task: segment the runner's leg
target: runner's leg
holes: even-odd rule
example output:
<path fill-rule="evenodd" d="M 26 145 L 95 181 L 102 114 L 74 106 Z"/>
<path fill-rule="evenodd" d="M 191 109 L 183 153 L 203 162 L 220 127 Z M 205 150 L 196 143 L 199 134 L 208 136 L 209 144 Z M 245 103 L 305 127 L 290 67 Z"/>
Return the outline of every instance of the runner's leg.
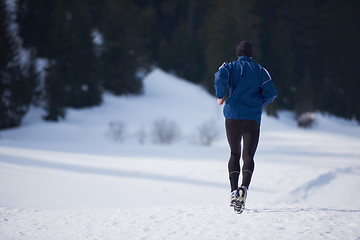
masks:
<path fill-rule="evenodd" d="M 260 126 L 259 125 L 256 121 L 250 120 L 246 120 L 246 126 L 244 126 L 243 135 L 243 152 L 242 156 L 243 158 L 242 179 L 242 186 L 246 186 L 248 189 L 250 184 L 252 176 L 254 169 L 254 157 L 257 147 L 259 139 Z"/>
<path fill-rule="evenodd" d="M 226 119 L 225 124 L 227 137 L 231 152 L 230 158 L 228 164 L 229 179 L 230 181 L 231 191 L 237 190 L 238 186 L 238 182 L 240 173 L 240 169 L 241 139 L 241 128 L 239 124 L 239 121 L 234 119 Z"/>

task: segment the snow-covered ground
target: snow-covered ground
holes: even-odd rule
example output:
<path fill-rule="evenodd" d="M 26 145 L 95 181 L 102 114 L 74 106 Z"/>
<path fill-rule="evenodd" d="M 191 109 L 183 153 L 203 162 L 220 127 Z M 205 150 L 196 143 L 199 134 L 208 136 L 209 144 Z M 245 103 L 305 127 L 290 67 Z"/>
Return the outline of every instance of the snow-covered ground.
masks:
<path fill-rule="evenodd" d="M 238 215 L 228 206 L 229 194 L 227 163 L 229 152 L 224 131 L 224 121 L 221 108 L 216 103 L 216 99 L 199 87 L 156 69 L 144 79 L 144 95 L 117 97 L 105 93 L 103 106 L 79 110 L 68 110 L 67 118 L 59 123 L 42 122 L 43 110 L 36 108 L 30 110 L 20 128 L 0 131 L 0 239 L 307 239 L 360 239 L 360 126 L 356 123 L 317 113 L 315 126 L 310 129 L 299 129 L 290 112 L 281 112 L 278 118 L 263 115 L 260 141 L 255 158 L 256 166 L 244 214 Z M 161 121 L 163 125 L 170 124 L 179 131 L 173 144 L 162 145 L 154 143 L 154 124 Z M 207 125 L 209 131 L 217 130 L 219 134 L 209 147 L 199 143 L 199 127 Z M 119 131 L 114 136 L 115 126 Z"/>

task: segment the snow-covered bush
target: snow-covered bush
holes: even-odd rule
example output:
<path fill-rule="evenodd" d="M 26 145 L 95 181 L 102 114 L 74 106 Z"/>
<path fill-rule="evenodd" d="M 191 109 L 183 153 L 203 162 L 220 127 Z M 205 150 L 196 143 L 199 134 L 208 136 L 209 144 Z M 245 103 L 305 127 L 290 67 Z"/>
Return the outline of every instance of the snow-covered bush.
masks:
<path fill-rule="evenodd" d="M 315 113 L 311 112 L 305 112 L 297 116 L 297 122 L 299 127 L 303 127 L 306 128 L 310 127 L 314 124 L 316 117 Z"/>
<path fill-rule="evenodd" d="M 180 137 L 181 133 L 180 129 L 178 125 L 175 121 L 164 119 L 158 119 L 153 122 L 152 131 L 152 139 L 154 143 L 161 144 L 170 144 L 177 140 Z"/>

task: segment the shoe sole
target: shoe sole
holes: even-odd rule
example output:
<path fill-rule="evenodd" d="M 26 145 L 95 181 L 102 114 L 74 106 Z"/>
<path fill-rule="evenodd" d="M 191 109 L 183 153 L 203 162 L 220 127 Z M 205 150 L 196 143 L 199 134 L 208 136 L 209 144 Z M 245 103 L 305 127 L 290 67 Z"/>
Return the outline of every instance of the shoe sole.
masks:
<path fill-rule="evenodd" d="M 245 192 L 243 192 L 240 188 L 238 193 L 239 197 L 238 200 L 235 201 L 235 204 L 233 204 L 234 210 L 235 211 L 239 214 L 241 214 L 245 209 L 245 203 L 246 197 Z"/>
<path fill-rule="evenodd" d="M 238 213 L 239 214 L 241 214 L 245 209 L 245 203 L 242 201 L 237 201 L 233 207 L 234 207 L 234 211 Z"/>

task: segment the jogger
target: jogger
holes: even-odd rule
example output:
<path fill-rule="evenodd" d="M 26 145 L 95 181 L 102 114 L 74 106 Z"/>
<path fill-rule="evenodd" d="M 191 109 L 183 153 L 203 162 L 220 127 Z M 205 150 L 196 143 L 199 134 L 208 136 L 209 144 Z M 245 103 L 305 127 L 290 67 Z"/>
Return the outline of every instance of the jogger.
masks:
<path fill-rule="evenodd" d="M 273 101 L 277 95 L 276 90 L 269 72 L 259 64 L 252 60 L 253 52 L 253 45 L 245 40 L 237 44 L 236 51 L 239 60 L 228 63 L 223 63 L 215 74 L 215 78 L 214 82 L 216 91 L 217 102 L 220 106 L 226 101 L 223 111 L 224 112 L 226 131 L 228 141 L 230 149 L 230 158 L 228 162 L 228 167 L 231 192 L 231 197 L 230 206 L 233 206 L 235 211 L 240 213 L 244 210 L 247 193 L 250 184 L 254 169 L 254 156 L 258 145 L 261 119 L 262 108 Z M 238 188 L 239 177 L 242 172 L 242 184 Z M 243 163 L 242 169 L 240 166 L 240 161 L 242 155 Z M 241 154 L 241 146 L 243 150 Z"/>

